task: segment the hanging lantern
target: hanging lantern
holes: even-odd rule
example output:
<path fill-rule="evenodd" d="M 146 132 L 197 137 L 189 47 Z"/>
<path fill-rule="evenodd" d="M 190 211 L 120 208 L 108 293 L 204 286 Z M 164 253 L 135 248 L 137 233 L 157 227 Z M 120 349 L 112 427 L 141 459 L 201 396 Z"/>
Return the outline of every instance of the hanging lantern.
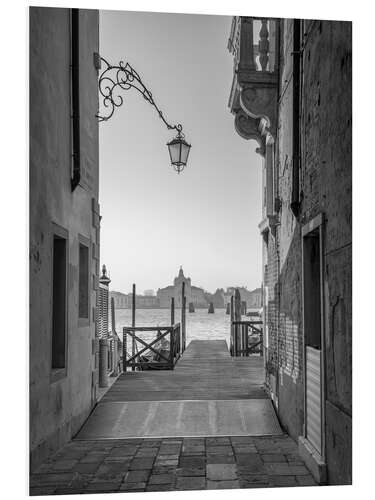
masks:
<path fill-rule="evenodd" d="M 187 163 L 188 158 L 191 146 L 191 145 L 186 142 L 184 138 L 184 134 L 179 129 L 177 136 L 171 141 L 167 144 L 169 151 L 171 163 L 174 167 L 177 172 L 179 173 L 183 170 Z"/>

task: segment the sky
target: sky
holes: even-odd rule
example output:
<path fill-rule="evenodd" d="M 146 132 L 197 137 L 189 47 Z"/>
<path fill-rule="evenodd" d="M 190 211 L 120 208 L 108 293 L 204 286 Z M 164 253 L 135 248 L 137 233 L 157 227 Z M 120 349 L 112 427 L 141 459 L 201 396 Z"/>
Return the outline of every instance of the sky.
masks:
<path fill-rule="evenodd" d="M 134 282 L 138 293 L 171 285 L 181 266 L 194 285 L 211 292 L 229 286 L 247 286 L 250 290 L 261 285 L 261 240 L 258 227 L 261 217 L 261 158 L 255 151 L 257 144 L 239 137 L 234 128 L 234 117 L 227 106 L 233 75 L 233 58 L 227 49 L 232 17 L 200 15 L 148 13 L 120 11 L 100 11 L 100 54 L 114 66 L 120 61 L 129 62 L 139 74 L 166 118 L 172 124 L 181 123 L 187 140 L 192 145 L 187 167 L 179 175 L 170 164 L 167 142 L 174 137 L 176 131 L 168 131 L 153 107 L 134 89 L 123 93 L 124 102 L 108 122 L 99 123 L 100 147 L 101 261 L 109 269 L 112 290 L 129 293 Z"/>

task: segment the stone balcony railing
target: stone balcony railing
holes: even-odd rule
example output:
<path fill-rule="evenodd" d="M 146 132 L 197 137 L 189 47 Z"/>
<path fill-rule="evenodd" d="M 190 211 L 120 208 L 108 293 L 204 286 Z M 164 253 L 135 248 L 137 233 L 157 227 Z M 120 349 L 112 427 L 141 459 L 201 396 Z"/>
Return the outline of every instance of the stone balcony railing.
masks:
<path fill-rule="evenodd" d="M 246 139 L 255 139 L 259 145 L 258 152 L 264 156 L 267 133 L 275 137 L 277 100 L 278 70 L 279 21 L 275 19 L 244 17 L 233 17 L 231 32 L 228 44 L 228 50 L 234 55 L 234 72 L 229 101 L 229 106 L 235 117 L 235 128 L 240 135 Z"/>

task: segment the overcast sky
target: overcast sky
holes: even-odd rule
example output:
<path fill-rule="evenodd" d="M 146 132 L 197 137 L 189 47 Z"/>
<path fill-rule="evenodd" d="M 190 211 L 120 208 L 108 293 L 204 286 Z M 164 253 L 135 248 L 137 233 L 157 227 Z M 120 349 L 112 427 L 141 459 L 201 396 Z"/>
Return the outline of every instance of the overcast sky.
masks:
<path fill-rule="evenodd" d="M 187 139 L 192 145 L 187 168 L 179 176 L 171 167 L 166 143 L 175 135 L 166 129 L 153 107 L 134 90 L 125 92 L 123 105 L 108 122 L 100 123 L 100 199 L 102 219 L 101 232 L 101 262 L 105 263 L 110 272 L 112 290 L 130 292 L 132 283 L 137 283 L 137 292 L 167 286 L 177 274 L 181 264 L 194 285 L 213 292 L 219 287 L 246 285 L 250 290 L 261 285 L 261 240 L 258 228 L 261 217 L 261 159 L 255 152 L 256 142 L 243 140 L 234 130 L 234 118 L 227 105 L 233 74 L 233 59 L 227 48 L 231 17 L 216 16 L 100 11 L 100 54 L 114 65 L 121 60 L 130 63 L 140 75 L 169 122 L 182 124 Z"/>

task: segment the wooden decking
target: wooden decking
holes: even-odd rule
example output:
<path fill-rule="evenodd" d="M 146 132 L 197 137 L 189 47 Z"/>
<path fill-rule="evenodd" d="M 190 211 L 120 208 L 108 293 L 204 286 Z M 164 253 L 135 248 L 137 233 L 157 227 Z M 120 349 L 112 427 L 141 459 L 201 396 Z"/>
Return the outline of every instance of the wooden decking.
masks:
<path fill-rule="evenodd" d="M 264 374 L 262 357 L 231 358 L 225 341 L 215 340 L 203 341 L 195 340 L 190 343 L 173 371 L 151 371 L 129 372 L 122 375 L 108 391 L 94 411 L 79 434 L 78 439 L 88 439 L 136 437 L 249 435 L 282 434 L 272 406 L 263 388 Z"/>

